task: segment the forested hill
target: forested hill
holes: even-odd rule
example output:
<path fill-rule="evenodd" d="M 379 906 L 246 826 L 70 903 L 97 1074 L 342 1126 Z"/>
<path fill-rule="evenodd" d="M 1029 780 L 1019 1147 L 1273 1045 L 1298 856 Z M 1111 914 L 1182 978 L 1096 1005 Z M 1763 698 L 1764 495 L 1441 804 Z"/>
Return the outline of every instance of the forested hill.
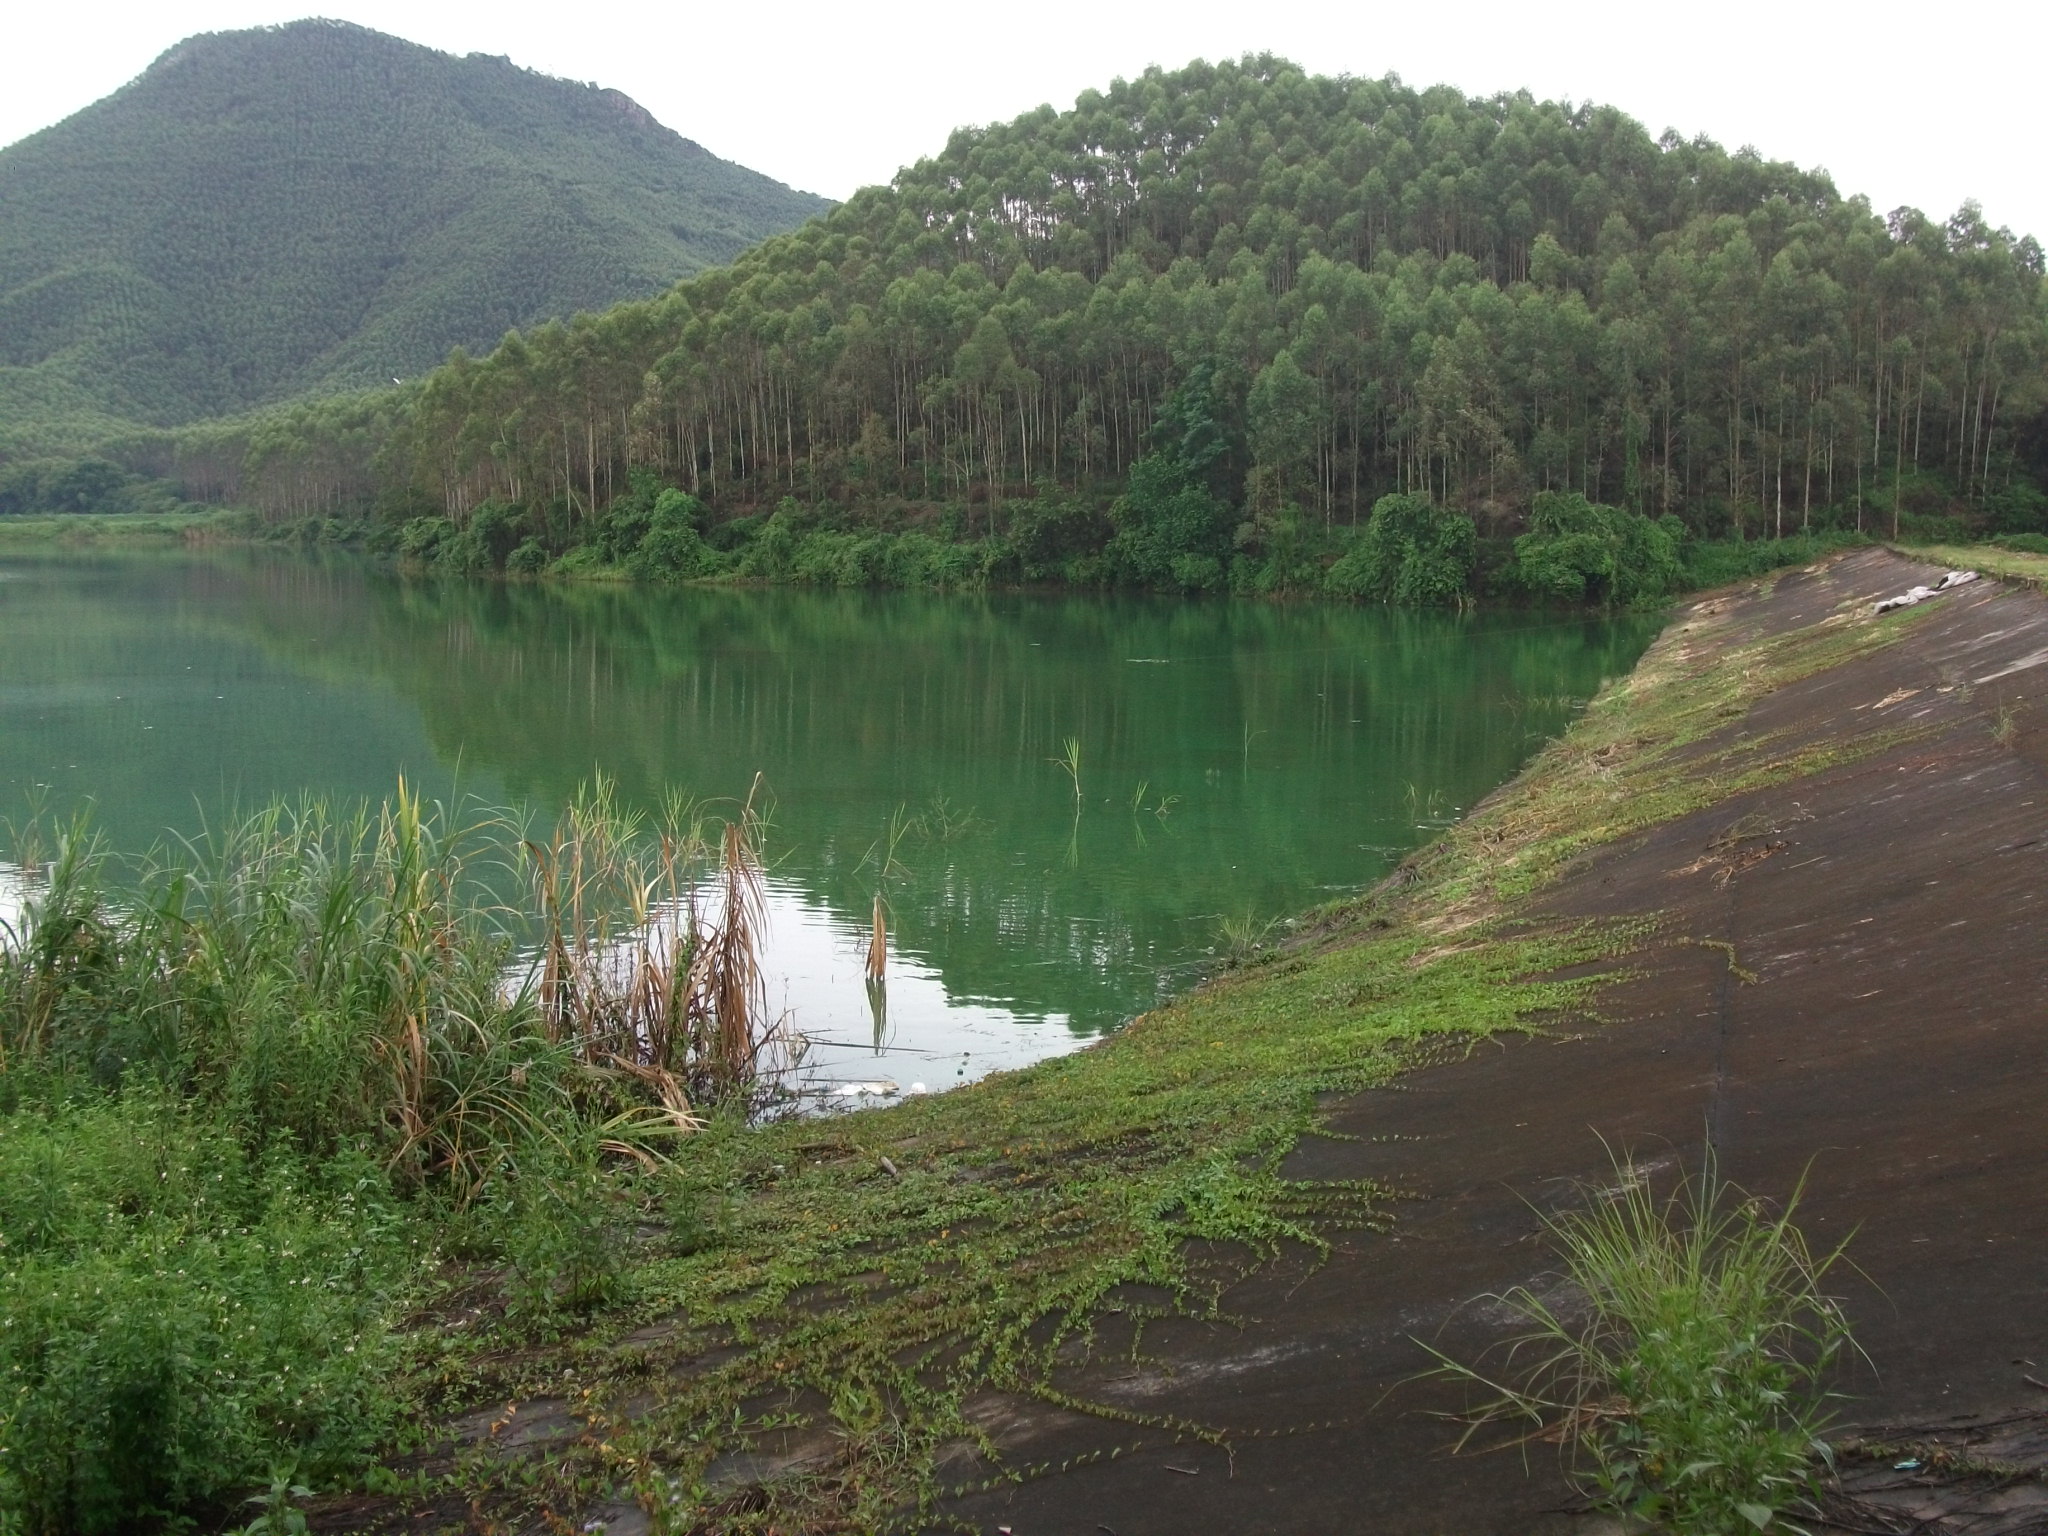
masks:
<path fill-rule="evenodd" d="M 128 87 L 0 153 L 0 438 L 50 431 L 80 412 L 157 423 L 196 420 L 310 390 L 409 377 L 441 361 L 453 345 L 490 346 L 509 329 L 659 291 L 821 211 L 828 203 L 713 156 L 617 92 L 536 74 L 496 57 L 456 58 L 342 22 L 306 21 L 280 27 L 194 37 L 170 50 Z"/>
<path fill-rule="evenodd" d="M 1566 491 L 1719 534 L 1957 507 L 2035 516 L 2045 390 L 2042 250 L 1964 210 L 1943 221 L 1843 197 L 1823 174 L 1645 129 L 1613 110 L 1308 74 L 1262 57 L 1146 75 L 1000 126 L 960 131 L 938 156 L 659 298 L 513 339 L 486 359 L 453 361 L 409 392 L 187 439 L 179 461 L 189 483 L 297 517 L 382 504 L 392 517 L 510 507 L 550 552 L 584 540 L 637 470 L 708 502 L 713 522 L 790 497 L 845 522 L 901 527 L 926 517 L 961 535 L 1100 551 L 1110 526 L 1084 509 L 1110 507 L 1130 574 L 1202 573 L 1362 516 L 1383 493 L 1421 493 L 1512 533 L 1542 490 Z M 1126 495 L 1126 475 L 1149 449 L 1158 472 Z M 1047 505 L 1083 506 L 1048 531 Z"/>

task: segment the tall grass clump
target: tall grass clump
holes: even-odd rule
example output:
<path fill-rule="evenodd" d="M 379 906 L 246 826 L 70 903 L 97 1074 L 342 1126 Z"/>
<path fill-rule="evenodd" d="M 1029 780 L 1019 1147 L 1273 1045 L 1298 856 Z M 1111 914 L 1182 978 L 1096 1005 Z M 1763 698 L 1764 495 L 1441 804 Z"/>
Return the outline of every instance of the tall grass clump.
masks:
<path fill-rule="evenodd" d="M 1809 1507 L 1828 1457 L 1826 1375 L 1853 1343 L 1845 1313 L 1828 1291 L 1829 1276 L 1844 1262 L 1843 1246 L 1816 1254 L 1794 1223 L 1798 1194 L 1777 1211 L 1722 1182 L 1710 1153 L 1700 1172 L 1660 1198 L 1637 1167 L 1618 1161 L 1616 1189 L 1590 1192 L 1587 1208 L 1546 1219 L 1564 1266 L 1563 1285 L 1545 1295 L 1524 1287 L 1495 1298 L 1526 1327 L 1506 1348 L 1506 1370 L 1491 1372 L 1443 1358 L 1435 1374 L 1483 1387 L 1485 1395 L 1470 1415 L 1467 1441 L 1483 1424 L 1522 1423 L 1532 1436 L 1566 1443 L 1598 1503 L 1682 1536 L 1797 1530 L 1786 1517 Z"/>
<path fill-rule="evenodd" d="M 585 1070 L 630 1078 L 667 1118 L 632 1115 L 629 1091 L 620 1123 L 686 1131 L 697 1123 L 692 1104 L 745 1102 L 780 1085 L 801 1056 L 800 1041 L 767 1011 L 763 961 L 766 915 L 760 820 L 751 796 L 715 834 L 707 835 L 702 813 L 688 801 L 670 801 L 653 824 L 621 808 L 603 781 L 569 805 L 548 846 L 527 843 L 542 934 L 532 981 L 537 1006 L 550 1039 L 568 1045 Z"/>
<path fill-rule="evenodd" d="M 797 1049 L 763 999 L 761 827 L 750 802 L 717 831 L 683 802 L 651 820 L 626 813 L 600 782 L 536 838 L 502 812 L 459 816 L 401 788 L 381 806 L 276 803 L 130 862 L 112 858 L 84 821 L 14 832 L 26 897 L 0 939 L 0 1532 L 104 1531 L 216 1516 L 277 1463 L 328 1474 L 367 1453 L 394 1418 L 394 1319 L 427 1281 L 442 1235 L 455 1232 L 502 1267 L 515 1316 L 586 1308 L 615 1298 L 624 1201 L 712 1112 L 756 1110 Z"/>

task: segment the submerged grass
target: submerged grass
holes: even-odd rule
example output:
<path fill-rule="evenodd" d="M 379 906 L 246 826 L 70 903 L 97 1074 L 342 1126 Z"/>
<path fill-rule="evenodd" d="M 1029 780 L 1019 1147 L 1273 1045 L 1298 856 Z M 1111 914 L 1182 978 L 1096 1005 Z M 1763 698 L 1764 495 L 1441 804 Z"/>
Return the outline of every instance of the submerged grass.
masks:
<path fill-rule="evenodd" d="M 478 1038 L 462 1009 L 387 1008 L 382 1000 L 456 995 L 439 945 L 409 942 L 364 980 L 348 1026 L 410 1043 L 409 1019 L 442 1020 L 477 1128 L 460 1145 L 393 1163 L 389 1186 L 410 1232 L 433 1231 L 439 1258 L 406 1289 L 396 1394 L 407 1430 L 385 1443 L 412 1490 L 385 1512 L 574 1525 L 607 1501 L 634 1500 L 667 1532 L 874 1530 L 918 1523 L 948 1491 L 939 1468 L 958 1452 L 979 1453 L 982 1474 L 1012 1476 L 971 1411 L 981 1393 L 1023 1393 L 1083 1410 L 1057 1384 L 1062 1347 L 1086 1347 L 1106 1313 L 1208 1312 L 1235 1273 L 1292 1243 L 1318 1248 L 1333 1229 L 1379 1221 L 1382 1191 L 1286 1179 L 1281 1160 L 1319 1125 L 1318 1096 L 1389 1081 L 1423 1052 L 1589 1010 L 1600 985 L 1584 969 L 1650 940 L 1653 921 L 1577 926 L 1534 920 L 1528 901 L 1585 850 L 1732 794 L 1875 750 L 1877 734 L 1813 748 L 1743 736 L 1742 715 L 1770 690 L 1898 638 L 1915 611 L 1877 621 L 1858 609 L 1789 636 L 1744 636 L 1721 602 L 1683 612 L 1630 678 L 1612 687 L 1522 775 L 1373 894 L 1332 907 L 1219 980 L 1149 1014 L 1097 1048 L 876 1113 L 761 1124 L 691 1102 L 702 1128 L 618 1157 L 595 1130 L 623 1111 L 670 1107 L 645 1076 L 578 1052 L 575 1041 L 620 1036 L 563 1022 L 596 1015 L 528 999 L 522 1025 Z M 517 1454 L 442 1428 L 448 1414 L 541 1399 L 568 1416 L 558 1434 L 527 1437 Z M 322 946 L 309 940 L 264 973 L 283 996 L 324 1000 Z M 75 1033 L 120 1025 L 146 1037 L 158 1016 L 115 989 L 74 1010 Z M 339 1053 L 342 1104 L 390 1103 L 385 1058 Z M 500 1104 L 563 1104 L 543 1156 Z M 690 966 L 655 949 L 634 998 L 673 989 Z M 122 940 L 89 904 L 73 954 Z M 42 1006 L 25 970 L 0 997 L 26 1021 Z M 767 1472 L 757 1454 L 771 1432 L 803 1447 Z M 361 1143 L 388 1159 L 390 1127 L 371 1113 Z M 205 1076 L 178 1080 L 187 1098 L 228 1104 Z M 290 1127 L 300 1106 L 288 1096 L 271 1116 Z M 684 1017 L 642 1000 L 636 1019 Z M 567 914 L 571 882 L 541 906 Z M 745 990 L 747 966 L 736 961 L 725 983 Z M 565 880 L 559 853 L 537 863 Z"/>

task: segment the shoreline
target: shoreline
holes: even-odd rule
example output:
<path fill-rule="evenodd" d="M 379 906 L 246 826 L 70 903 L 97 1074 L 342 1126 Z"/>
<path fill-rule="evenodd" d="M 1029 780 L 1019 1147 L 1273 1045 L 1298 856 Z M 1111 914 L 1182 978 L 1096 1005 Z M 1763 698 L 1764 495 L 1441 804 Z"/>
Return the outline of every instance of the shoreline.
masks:
<path fill-rule="evenodd" d="M 717 1242 L 704 1254 L 635 1266 L 632 1303 L 555 1346 L 443 1361 L 441 1403 L 527 1400 L 548 1418 L 517 1456 L 490 1455 L 453 1420 L 455 1437 L 405 1465 L 434 1484 L 463 1462 L 462 1495 L 506 1511 L 572 1507 L 628 1531 L 656 1510 L 671 1529 L 726 1529 L 744 1513 L 797 1528 L 920 1526 L 948 1509 L 985 1529 L 1036 1507 L 1065 1529 L 1082 1511 L 1060 1502 L 1094 1476 L 1120 1489 L 1136 1470 L 1017 1481 L 1031 1467 L 1102 1466 L 1129 1443 L 1248 1448 L 1269 1433 L 1203 1396 L 1198 1359 L 1181 1372 L 1189 1387 L 1122 1388 L 1104 1377 L 1149 1317 L 1147 1339 L 1229 1351 L 1235 1287 L 1343 1270 L 1399 1239 L 1425 1162 L 1394 1177 L 1331 1166 L 1321 1135 L 1379 1089 L 1422 1069 L 1456 1074 L 1480 1041 L 1576 1037 L 1604 1014 L 1632 971 L 1675 952 L 1727 985 L 1754 965 L 1721 941 L 1670 932 L 1654 910 L 1573 913 L 1566 898 L 1601 858 L 1736 801 L 1851 773 L 1924 740 L 1924 730 L 1883 720 L 1776 749 L 1741 726 L 1779 697 L 1875 663 L 1967 601 L 1951 598 L 1877 619 L 1862 599 L 1781 620 L 1784 603 L 1859 577 L 1883 585 L 1914 569 L 1898 556 L 1872 550 L 1709 596 L 1679 612 L 1630 676 L 1607 687 L 1566 734 L 1378 889 L 1314 913 L 1289 944 L 1196 988 L 1084 1051 L 912 1104 L 700 1142 L 690 1172 L 725 1212 Z M 383 1500 L 348 1517 L 347 1528 L 387 1525 L 398 1509 Z"/>
<path fill-rule="evenodd" d="M 849 581 L 789 573 L 780 578 L 755 572 L 724 571 L 692 576 L 646 576 L 621 564 L 576 559 L 574 552 L 544 569 L 449 569 L 389 547 L 372 547 L 352 526 L 347 538 L 265 535 L 251 526 L 256 514 L 242 509 L 216 508 L 192 513 L 81 513 L 24 515 L 0 519 L 0 551 L 44 549 L 82 550 L 173 546 L 272 549 L 304 553 L 333 549 L 378 563 L 408 580 L 484 581 L 510 587 L 555 585 L 645 590 L 784 590 L 1101 598 L 1138 596 L 1189 601 L 1386 606 L 1416 611 L 1461 612 L 1477 610 L 1580 614 L 1654 611 L 1729 582 L 1752 579 L 1856 548 L 1891 547 L 1873 535 L 1835 530 L 1792 534 L 1780 539 L 1718 540 L 1695 544 L 1707 562 L 1680 586 L 1648 600 L 1623 603 L 1547 600 L 1531 593 L 1500 589 L 1468 592 L 1456 602 L 1404 604 L 1327 589 L 1319 584 L 1283 584 L 1269 588 L 1223 585 L 1192 588 L 1037 578 L 997 579 L 986 573 L 957 580 L 892 580 L 873 574 Z M 971 554 L 976 544 L 942 544 L 935 547 Z"/>

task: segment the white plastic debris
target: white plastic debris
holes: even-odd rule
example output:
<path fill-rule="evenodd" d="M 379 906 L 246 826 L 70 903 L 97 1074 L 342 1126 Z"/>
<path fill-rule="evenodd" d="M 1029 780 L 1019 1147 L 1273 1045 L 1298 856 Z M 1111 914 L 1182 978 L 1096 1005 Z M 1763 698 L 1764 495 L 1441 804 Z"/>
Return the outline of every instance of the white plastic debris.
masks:
<path fill-rule="evenodd" d="M 898 1085 L 892 1080 L 872 1080 L 843 1083 L 837 1086 L 833 1091 L 837 1096 L 851 1098 L 866 1096 L 895 1096 L 899 1091 Z"/>
<path fill-rule="evenodd" d="M 1950 570 L 1933 586 L 1917 585 L 1900 594 L 1881 600 L 1875 605 L 1874 612 L 1878 614 L 1915 605 L 1941 593 L 1978 580 L 1980 576 L 1975 570 Z"/>

